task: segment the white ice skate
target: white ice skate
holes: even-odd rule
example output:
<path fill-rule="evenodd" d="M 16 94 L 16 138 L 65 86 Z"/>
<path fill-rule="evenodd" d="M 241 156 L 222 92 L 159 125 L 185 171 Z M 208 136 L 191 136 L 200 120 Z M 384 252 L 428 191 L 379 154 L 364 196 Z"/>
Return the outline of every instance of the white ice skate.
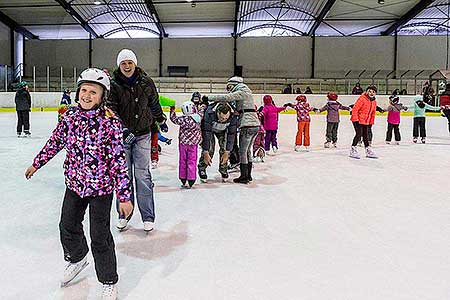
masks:
<path fill-rule="evenodd" d="M 278 151 L 278 147 L 274 146 L 272 148 L 273 153 L 276 154 Z"/>
<path fill-rule="evenodd" d="M 421 139 L 422 144 L 425 144 L 426 143 L 426 139 L 427 138 L 423 137 Z"/>
<path fill-rule="evenodd" d="M 332 143 L 328 141 L 324 143 L 324 148 L 330 148 L 331 144 Z"/>
<path fill-rule="evenodd" d="M 356 146 L 352 146 L 350 152 L 349 157 L 357 159 L 360 159 L 360 155 L 359 154 Z"/>
<path fill-rule="evenodd" d="M 387 141 L 384 143 L 388 144 L 391 144 L 391 141 Z"/>
<path fill-rule="evenodd" d="M 63 279 L 61 282 L 61 287 L 64 287 L 68 285 L 82 270 L 88 266 L 89 262 L 87 261 L 87 257 L 85 256 L 82 260 L 76 263 L 68 263 L 64 271 Z"/>
<path fill-rule="evenodd" d="M 103 284 L 102 295 L 101 299 L 104 300 L 116 300 L 117 298 L 117 285 L 115 284 Z"/>
<path fill-rule="evenodd" d="M 377 159 L 378 157 L 373 151 L 371 147 L 367 147 L 365 148 L 366 152 L 366 157 L 369 158 Z"/>
<path fill-rule="evenodd" d="M 115 226 L 121 231 L 122 231 L 126 229 L 128 222 L 128 220 L 123 218 L 120 218 L 118 221 L 117 225 Z"/>
<path fill-rule="evenodd" d="M 337 148 L 337 143 L 335 142 L 333 142 L 332 145 L 333 148 Z"/>
<path fill-rule="evenodd" d="M 230 173 L 234 172 L 238 172 L 239 170 L 240 163 L 239 165 L 239 163 L 231 164 L 231 162 L 228 166 L 228 172 Z"/>
<path fill-rule="evenodd" d="M 158 162 L 156 161 L 152 161 L 151 164 L 151 168 L 153 169 L 157 169 L 158 167 Z"/>
<path fill-rule="evenodd" d="M 305 152 L 309 152 L 310 151 L 309 146 L 305 146 L 303 150 Z"/>
<path fill-rule="evenodd" d="M 153 230 L 154 228 L 154 222 L 146 221 L 143 222 L 144 227 L 144 231 L 147 232 L 149 232 Z M 190 188 L 188 185 L 187 188 Z"/>
<path fill-rule="evenodd" d="M 417 137 L 413 137 L 413 143 L 417 143 L 418 139 Z"/>
<path fill-rule="evenodd" d="M 301 150 L 301 146 L 300 145 L 296 145 L 294 149 L 294 151 L 299 152 Z"/>

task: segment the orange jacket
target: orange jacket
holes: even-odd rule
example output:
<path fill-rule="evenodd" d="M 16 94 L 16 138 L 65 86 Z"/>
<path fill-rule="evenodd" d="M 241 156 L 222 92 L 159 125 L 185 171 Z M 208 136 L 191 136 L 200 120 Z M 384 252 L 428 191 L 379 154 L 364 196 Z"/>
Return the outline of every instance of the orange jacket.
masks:
<path fill-rule="evenodd" d="M 358 122 L 363 125 L 373 125 L 374 123 L 377 104 L 376 100 L 370 100 L 367 94 L 363 93 L 357 100 L 352 110 L 352 114 L 351 119 L 352 122 Z"/>

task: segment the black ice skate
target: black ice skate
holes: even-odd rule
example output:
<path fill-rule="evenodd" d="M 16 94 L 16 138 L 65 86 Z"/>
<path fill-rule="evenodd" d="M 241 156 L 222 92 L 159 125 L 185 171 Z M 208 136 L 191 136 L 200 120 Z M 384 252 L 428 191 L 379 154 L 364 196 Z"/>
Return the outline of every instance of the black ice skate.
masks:
<path fill-rule="evenodd" d="M 202 183 L 207 183 L 207 174 L 205 170 L 199 170 L 199 174 L 200 180 Z"/>

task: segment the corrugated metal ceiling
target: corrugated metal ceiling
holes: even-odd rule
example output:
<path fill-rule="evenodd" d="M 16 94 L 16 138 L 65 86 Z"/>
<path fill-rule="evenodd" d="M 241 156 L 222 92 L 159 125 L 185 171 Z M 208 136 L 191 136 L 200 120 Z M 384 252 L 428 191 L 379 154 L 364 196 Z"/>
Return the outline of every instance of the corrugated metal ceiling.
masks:
<path fill-rule="evenodd" d="M 162 28 L 172 37 L 179 36 L 193 37 L 202 36 L 230 36 L 234 33 L 236 1 L 228 0 L 156 0 L 152 1 L 138 0 L 66 0 L 83 20 L 76 20 L 55 0 L 0 0 L 0 11 L 8 16 L 27 29 L 39 32 L 40 38 L 65 38 L 66 33 L 68 38 L 89 36 L 80 24 L 86 22 L 99 36 L 110 37 L 118 36 L 129 37 L 137 37 L 139 31 L 146 32 L 145 37 L 158 37 L 160 32 L 154 16 L 148 6 L 149 2 L 153 4 Z M 243 36 L 286 36 L 305 35 L 309 33 L 329 0 L 261 0 L 259 1 L 240 1 L 236 25 L 236 34 Z M 336 0 L 315 33 L 320 36 L 332 35 L 337 36 L 378 35 L 397 21 L 411 9 L 421 1 L 415 0 L 386 0 L 384 5 L 375 0 Z M 449 26 L 449 0 L 437 0 L 398 30 L 399 34 L 446 34 Z"/>

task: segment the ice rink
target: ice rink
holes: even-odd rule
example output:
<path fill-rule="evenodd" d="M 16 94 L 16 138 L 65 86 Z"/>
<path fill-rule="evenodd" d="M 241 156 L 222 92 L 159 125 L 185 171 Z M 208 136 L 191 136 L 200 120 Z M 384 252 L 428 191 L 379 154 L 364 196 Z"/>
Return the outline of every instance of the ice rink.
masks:
<path fill-rule="evenodd" d="M 174 138 L 172 145 L 164 145 L 159 168 L 152 171 L 155 183 L 156 229 L 147 236 L 143 231 L 139 213 L 135 214 L 127 231 L 120 233 L 115 229 L 116 215 L 112 210 L 112 231 L 115 239 L 119 274 L 119 299 L 216 300 L 300 300 L 381 300 L 441 300 L 450 298 L 450 198 L 449 193 L 450 139 L 445 118 L 427 117 L 428 140 L 426 145 L 411 143 L 412 117 L 402 117 L 401 130 L 403 140 L 400 146 L 385 145 L 386 116 L 377 116 L 374 128 L 374 151 L 380 156 L 378 160 L 366 159 L 360 147 L 361 161 L 347 157 L 354 132 L 348 116 L 341 116 L 338 149 L 323 149 L 326 115 L 312 116 L 311 131 L 312 151 L 305 153 L 293 151 L 296 128 L 295 115 L 281 115 L 278 138 L 281 150 L 255 166 L 253 183 L 244 186 L 230 183 L 221 183 L 217 171 L 217 156 L 208 172 L 210 183 L 197 185 L 191 190 L 181 190 L 177 173 L 177 127 L 170 123 L 168 136 Z M 32 138 L 19 138 L 15 136 L 16 113 L 0 113 L 0 172 L 2 217 L 0 221 L 0 299 L 98 299 L 102 288 L 96 278 L 91 253 L 89 257 L 90 264 L 72 285 L 60 289 L 59 282 L 65 265 L 59 240 L 58 224 L 63 194 L 65 190 L 62 167 L 64 152 L 58 155 L 29 181 L 24 179 L 24 172 L 45 142 L 56 123 L 57 112 L 31 113 Z"/>

